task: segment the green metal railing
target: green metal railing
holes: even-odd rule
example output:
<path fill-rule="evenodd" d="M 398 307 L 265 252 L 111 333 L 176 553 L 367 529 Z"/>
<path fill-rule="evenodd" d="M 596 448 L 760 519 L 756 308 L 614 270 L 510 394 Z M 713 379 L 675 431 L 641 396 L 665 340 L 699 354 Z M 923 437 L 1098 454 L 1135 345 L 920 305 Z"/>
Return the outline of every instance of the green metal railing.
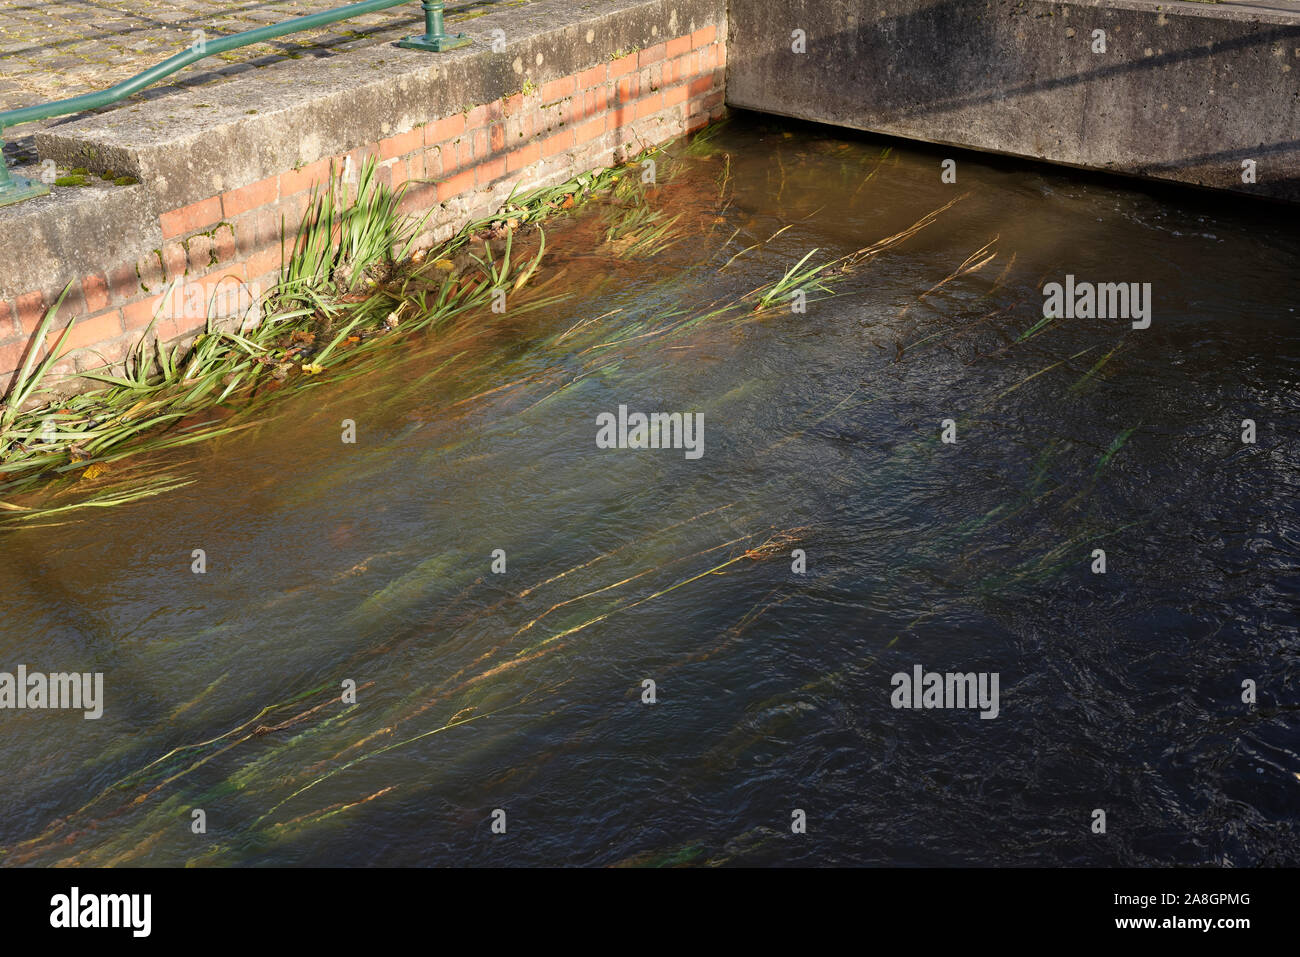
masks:
<path fill-rule="evenodd" d="M 365 0 L 256 29 L 198 42 L 185 52 L 176 55 L 148 70 L 102 91 L 0 113 L 0 207 L 49 193 L 49 186 L 10 174 L 2 154 L 5 127 L 101 108 L 120 101 L 199 60 L 236 49 L 323 26 L 363 14 L 395 7 L 412 0 Z M 469 38 L 462 34 L 449 35 L 444 31 L 444 0 L 421 0 L 426 27 L 424 35 L 408 37 L 398 43 L 401 47 L 436 52 L 453 49 L 469 43 Z"/>

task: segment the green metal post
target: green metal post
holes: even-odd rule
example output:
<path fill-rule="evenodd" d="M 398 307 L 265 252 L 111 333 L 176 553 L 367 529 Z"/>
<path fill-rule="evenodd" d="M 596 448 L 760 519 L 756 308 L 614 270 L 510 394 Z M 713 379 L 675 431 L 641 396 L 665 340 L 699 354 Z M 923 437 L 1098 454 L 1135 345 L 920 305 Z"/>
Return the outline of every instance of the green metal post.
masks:
<path fill-rule="evenodd" d="M 0 207 L 13 204 L 48 194 L 50 191 L 47 185 L 10 174 L 7 163 L 3 156 L 4 141 L 3 136 L 4 128 L 0 125 Z"/>
<path fill-rule="evenodd" d="M 426 30 L 425 35 L 408 37 L 397 43 L 399 47 L 434 52 L 441 52 L 463 46 L 471 42 L 469 37 L 464 34 L 451 35 L 446 33 L 444 27 L 444 13 L 445 5 L 443 0 L 422 0 Z"/>

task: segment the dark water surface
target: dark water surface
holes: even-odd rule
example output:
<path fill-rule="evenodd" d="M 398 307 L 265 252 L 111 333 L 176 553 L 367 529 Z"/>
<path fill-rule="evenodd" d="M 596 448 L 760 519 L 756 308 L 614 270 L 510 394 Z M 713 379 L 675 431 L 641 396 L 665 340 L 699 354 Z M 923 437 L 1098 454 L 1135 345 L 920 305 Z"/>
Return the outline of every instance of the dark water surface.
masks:
<path fill-rule="evenodd" d="M 698 142 L 672 144 L 645 199 L 678 242 L 650 257 L 608 232 L 620 210 L 599 205 L 547 226 L 547 259 L 503 316 L 480 314 L 397 350 L 383 369 L 288 396 L 264 426 L 180 453 L 198 482 L 162 498 L 0 538 L 0 670 L 103 671 L 107 704 L 98 722 L 63 712 L 0 712 L 0 843 L 6 864 L 1300 864 L 1300 635 L 1300 316 L 1300 236 L 1288 211 L 958 154 L 958 183 L 940 183 L 941 151 L 738 120 Z M 825 263 L 900 232 L 961 195 L 922 230 L 862 262 L 806 305 L 688 321 L 778 278 L 808 252 Z M 1040 327 L 1043 282 L 1151 282 L 1152 326 L 1139 331 L 1123 319 L 1057 319 Z M 628 410 L 704 413 L 704 453 L 596 448 L 596 416 Z M 999 712 L 893 709 L 891 676 L 914 669 L 999 674 Z M 341 420 L 357 422 L 357 444 L 340 442 Z M 339 701 L 345 678 L 358 684 L 356 705 Z M 791 834 L 793 810 L 807 812 L 807 834 Z M 206 811 L 207 834 L 191 833 L 194 808 Z M 942 420 L 956 422 L 956 444 L 940 442 Z M 1257 422 L 1257 443 L 1241 442 L 1243 419 Z M 190 572 L 196 548 L 207 552 L 207 574 Z M 492 834 L 493 809 L 506 811 L 507 833 Z M 807 574 L 791 572 L 793 549 L 806 552 Z M 1094 808 L 1106 811 L 1106 834 L 1091 833 Z M 1106 550 L 1106 574 L 1091 572 L 1096 548 Z M 644 680 L 656 682 L 657 704 L 642 703 Z M 491 572 L 493 550 L 505 550 L 506 573 Z"/>

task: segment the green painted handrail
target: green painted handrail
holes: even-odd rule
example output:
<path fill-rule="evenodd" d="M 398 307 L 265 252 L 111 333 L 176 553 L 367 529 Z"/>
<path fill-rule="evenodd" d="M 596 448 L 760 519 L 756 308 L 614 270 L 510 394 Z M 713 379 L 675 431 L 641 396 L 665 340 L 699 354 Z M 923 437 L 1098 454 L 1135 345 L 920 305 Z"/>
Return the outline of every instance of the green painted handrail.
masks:
<path fill-rule="evenodd" d="M 411 0 L 363 0 L 358 2 L 247 31 L 198 42 L 190 48 L 131 78 L 102 91 L 0 113 L 0 150 L 2 150 L 4 129 L 18 124 L 96 109 L 116 103 L 204 58 L 369 13 L 395 7 Z M 443 0 L 422 0 L 426 33 L 401 40 L 398 46 L 436 52 L 455 48 L 470 42 L 464 34 L 450 35 L 445 32 L 443 19 L 445 5 Z M 47 193 L 49 188 L 11 175 L 0 152 L 0 206 Z"/>

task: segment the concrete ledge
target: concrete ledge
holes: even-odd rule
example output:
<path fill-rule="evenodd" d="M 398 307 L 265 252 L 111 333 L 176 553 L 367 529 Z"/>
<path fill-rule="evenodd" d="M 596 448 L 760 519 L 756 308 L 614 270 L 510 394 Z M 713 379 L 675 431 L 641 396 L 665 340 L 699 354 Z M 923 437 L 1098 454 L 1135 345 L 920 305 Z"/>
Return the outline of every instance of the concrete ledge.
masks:
<path fill-rule="evenodd" d="M 145 185 L 120 187 L 105 185 L 60 189 L 50 195 L 9 207 L 0 207 L 0 302 L 39 289 L 54 290 L 88 271 L 103 270 L 119 263 L 136 261 L 139 248 L 162 248 L 162 235 L 157 215 L 152 212 L 153 202 Z"/>
<path fill-rule="evenodd" d="M 209 89 L 183 91 L 161 101 L 113 111 L 36 134 L 38 154 L 68 166 L 124 172 L 146 183 L 159 211 L 174 208 L 342 153 L 377 139 L 404 134 L 425 123 L 518 93 L 528 84 L 538 87 L 612 58 L 616 51 L 637 51 L 722 20 L 719 0 L 675 0 L 671 3 L 619 0 L 577 5 L 568 0 L 540 0 L 523 8 L 505 9 L 472 19 L 459 28 L 475 41 L 469 46 L 437 54 L 384 46 L 324 60 L 297 61 Z M 505 39 L 493 49 L 495 30 Z"/>
<path fill-rule="evenodd" d="M 737 52 L 728 63 L 727 100 L 729 105 L 932 142 L 1238 192 L 1292 202 L 1300 201 L 1300 9 L 1288 3 L 1214 4 L 1144 0 L 860 0 L 792 0 L 777 7 L 762 0 L 730 0 L 730 37 Z M 806 32 L 806 53 L 791 50 L 794 30 Z M 1095 30 L 1105 31 L 1105 52 L 1094 52 Z M 1243 182 L 1244 161 L 1254 161 L 1254 182 Z"/>

